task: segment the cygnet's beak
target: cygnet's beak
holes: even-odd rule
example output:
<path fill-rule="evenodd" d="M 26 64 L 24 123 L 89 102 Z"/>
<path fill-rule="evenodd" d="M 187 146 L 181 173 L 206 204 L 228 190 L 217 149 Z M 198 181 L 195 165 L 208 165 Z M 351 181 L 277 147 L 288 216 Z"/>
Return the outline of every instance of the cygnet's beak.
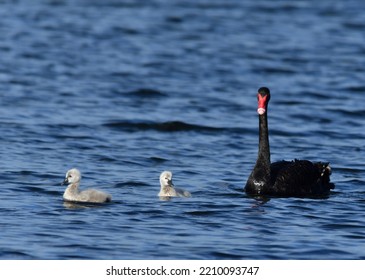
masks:
<path fill-rule="evenodd" d="M 62 181 L 61 185 L 65 185 L 69 184 L 68 179 L 69 178 L 65 178 L 63 182 Z"/>
<path fill-rule="evenodd" d="M 173 180 L 168 180 L 168 182 L 169 186 L 174 187 L 174 185 L 172 181 Z"/>

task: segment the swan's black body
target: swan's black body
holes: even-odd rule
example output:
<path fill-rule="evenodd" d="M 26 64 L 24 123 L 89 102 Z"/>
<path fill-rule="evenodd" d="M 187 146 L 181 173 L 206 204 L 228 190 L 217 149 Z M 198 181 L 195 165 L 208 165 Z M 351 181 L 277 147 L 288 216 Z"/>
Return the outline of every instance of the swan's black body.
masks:
<path fill-rule="evenodd" d="M 273 163 L 270 162 L 270 153 L 268 129 L 267 114 L 267 108 L 270 97 L 270 90 L 264 87 L 259 89 L 258 95 L 259 107 L 258 111 L 259 115 L 259 148 L 258 157 L 254 168 L 246 183 L 245 192 L 251 195 L 283 196 L 306 197 L 317 197 L 328 196 L 331 189 L 334 189 L 334 184 L 330 182 L 331 169 L 328 163 L 319 162 L 313 163 L 309 161 L 305 160 L 281 161 Z"/>

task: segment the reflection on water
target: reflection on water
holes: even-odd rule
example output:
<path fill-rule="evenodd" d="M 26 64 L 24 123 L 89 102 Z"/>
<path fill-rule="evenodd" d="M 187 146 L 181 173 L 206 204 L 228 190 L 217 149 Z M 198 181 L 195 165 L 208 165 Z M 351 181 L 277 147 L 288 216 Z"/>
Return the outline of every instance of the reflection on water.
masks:
<path fill-rule="evenodd" d="M 105 205 L 98 203 L 88 203 L 72 202 L 64 201 L 63 204 L 64 207 L 68 209 L 80 209 L 91 208 L 102 207 Z"/>

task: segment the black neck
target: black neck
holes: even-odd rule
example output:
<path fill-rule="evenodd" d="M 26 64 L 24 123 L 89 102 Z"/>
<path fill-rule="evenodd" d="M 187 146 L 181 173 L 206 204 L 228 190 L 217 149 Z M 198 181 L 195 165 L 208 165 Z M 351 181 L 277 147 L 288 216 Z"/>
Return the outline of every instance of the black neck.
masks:
<path fill-rule="evenodd" d="M 269 167 L 270 165 L 270 152 L 269 139 L 268 126 L 267 115 L 266 113 L 264 114 L 259 116 L 259 143 L 258 160 L 261 164 L 266 166 Z"/>
<path fill-rule="evenodd" d="M 270 187 L 271 182 L 270 153 L 269 143 L 268 128 L 267 116 L 268 115 L 264 114 L 259 116 L 259 148 L 257 160 L 253 170 L 246 184 L 246 192 L 251 193 L 259 194 L 264 193 L 266 188 Z"/>
<path fill-rule="evenodd" d="M 251 179 L 254 183 L 254 189 L 258 189 L 265 188 L 270 185 L 271 178 L 270 159 L 269 137 L 268 132 L 268 126 L 267 115 L 265 112 L 263 115 L 259 115 L 259 148 L 257 160 L 255 166 L 251 175 Z M 256 184 L 255 186 L 255 182 L 260 182 L 258 183 L 264 184 L 259 188 Z"/>

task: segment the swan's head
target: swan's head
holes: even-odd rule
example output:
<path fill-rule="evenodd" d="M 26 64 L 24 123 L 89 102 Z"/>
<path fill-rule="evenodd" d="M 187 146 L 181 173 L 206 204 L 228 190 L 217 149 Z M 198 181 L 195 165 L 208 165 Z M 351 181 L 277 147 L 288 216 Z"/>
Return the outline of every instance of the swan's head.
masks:
<path fill-rule="evenodd" d="M 65 179 L 62 185 L 67 184 L 79 183 L 81 179 L 81 174 L 79 170 L 75 168 L 68 170 L 66 174 Z"/>
<path fill-rule="evenodd" d="M 270 90 L 266 87 L 261 87 L 258 91 L 257 97 L 258 99 L 258 107 L 257 111 L 259 115 L 263 115 L 267 111 L 267 107 L 270 99 Z"/>
<path fill-rule="evenodd" d="M 174 186 L 172 180 L 172 173 L 169 171 L 165 171 L 161 173 L 160 178 L 160 183 L 161 187 L 172 187 Z"/>

